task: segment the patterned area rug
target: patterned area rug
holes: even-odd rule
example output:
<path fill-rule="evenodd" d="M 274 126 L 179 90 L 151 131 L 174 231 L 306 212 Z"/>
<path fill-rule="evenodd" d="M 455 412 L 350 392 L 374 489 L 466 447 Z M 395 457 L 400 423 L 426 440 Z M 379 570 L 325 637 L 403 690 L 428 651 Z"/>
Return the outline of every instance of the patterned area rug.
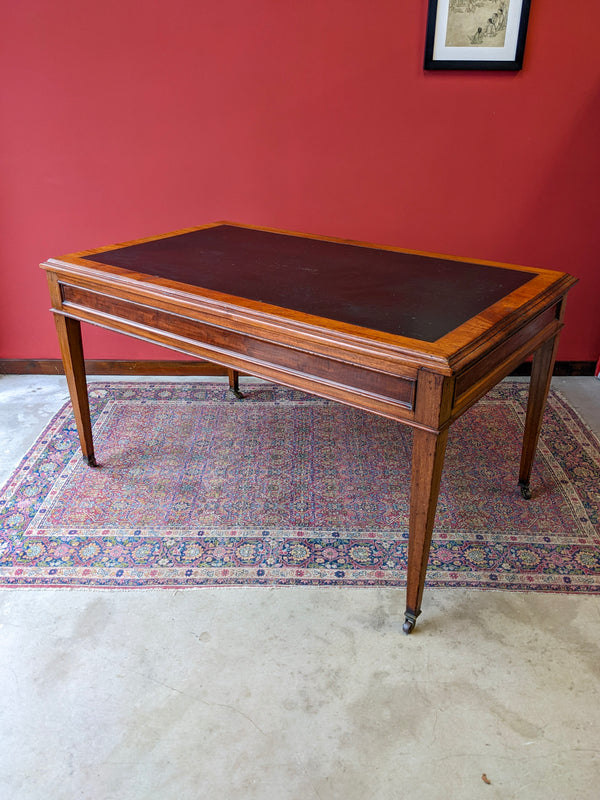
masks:
<path fill-rule="evenodd" d="M 411 441 L 411 430 L 386 419 L 280 387 L 256 383 L 244 386 L 245 400 L 234 400 L 223 383 L 91 383 L 90 392 L 98 470 L 82 463 L 70 403 L 56 415 L 0 494 L 0 586 L 187 587 L 207 585 L 309 585 L 402 586 L 405 582 Z M 527 503 L 516 488 L 527 391 L 526 383 L 504 382 L 453 425 L 450 434 L 428 573 L 428 585 L 594 593 L 600 591 L 600 444 L 559 394 L 551 392 L 532 480 L 533 498 Z"/>

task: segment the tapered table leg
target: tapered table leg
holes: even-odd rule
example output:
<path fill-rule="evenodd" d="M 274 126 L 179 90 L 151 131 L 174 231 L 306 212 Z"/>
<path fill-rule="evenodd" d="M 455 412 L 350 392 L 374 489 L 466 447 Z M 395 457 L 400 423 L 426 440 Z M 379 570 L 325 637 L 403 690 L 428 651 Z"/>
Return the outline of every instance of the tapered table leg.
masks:
<path fill-rule="evenodd" d="M 519 475 L 519 485 L 523 496 L 526 500 L 531 498 L 530 481 L 533 462 L 540 434 L 544 410 L 550 386 L 558 343 L 558 334 L 541 346 L 535 353 L 533 359 L 527 410 Z"/>
<path fill-rule="evenodd" d="M 403 629 L 408 635 L 413 629 L 417 618 L 421 611 L 421 604 L 436 510 L 448 433 L 448 428 L 441 432 L 434 432 L 415 428 L 413 434 L 412 472 L 410 498 L 410 506 L 406 609 Z"/>
<path fill-rule="evenodd" d="M 236 370 L 228 369 L 229 386 L 229 390 L 239 399 L 243 399 L 243 395 L 239 389 L 239 372 Z"/>
<path fill-rule="evenodd" d="M 84 461 L 91 466 L 97 466 L 94 454 L 92 433 L 82 343 L 80 322 L 55 313 L 54 317 L 60 345 L 63 363 L 81 446 Z"/>

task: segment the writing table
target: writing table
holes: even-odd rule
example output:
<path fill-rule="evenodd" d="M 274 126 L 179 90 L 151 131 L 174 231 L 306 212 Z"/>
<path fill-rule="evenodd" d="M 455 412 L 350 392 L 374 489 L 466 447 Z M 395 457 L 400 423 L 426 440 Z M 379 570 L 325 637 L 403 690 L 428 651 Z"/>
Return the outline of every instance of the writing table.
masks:
<path fill-rule="evenodd" d="M 53 311 L 84 460 L 96 467 L 90 421 L 80 322 L 89 322 L 228 367 L 231 388 L 238 393 L 237 376 L 240 371 L 379 414 L 413 427 L 405 633 L 411 633 L 420 610 L 446 443 L 451 423 L 530 355 L 534 355 L 518 483 L 523 498 L 530 499 L 530 477 L 563 318 L 565 298 L 575 279 L 561 272 L 462 259 L 226 223 L 219 223 L 50 259 L 41 265 L 47 271 Z"/>

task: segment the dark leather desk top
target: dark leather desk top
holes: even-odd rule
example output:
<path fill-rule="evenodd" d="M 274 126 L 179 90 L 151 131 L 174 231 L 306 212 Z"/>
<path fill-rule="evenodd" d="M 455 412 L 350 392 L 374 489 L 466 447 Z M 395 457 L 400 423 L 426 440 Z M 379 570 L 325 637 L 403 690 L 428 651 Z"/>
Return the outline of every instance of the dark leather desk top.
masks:
<path fill-rule="evenodd" d="M 304 313 L 427 342 L 434 342 L 535 277 L 537 273 L 358 246 L 228 225 L 213 227 L 144 242 L 87 256 L 89 260 Z"/>

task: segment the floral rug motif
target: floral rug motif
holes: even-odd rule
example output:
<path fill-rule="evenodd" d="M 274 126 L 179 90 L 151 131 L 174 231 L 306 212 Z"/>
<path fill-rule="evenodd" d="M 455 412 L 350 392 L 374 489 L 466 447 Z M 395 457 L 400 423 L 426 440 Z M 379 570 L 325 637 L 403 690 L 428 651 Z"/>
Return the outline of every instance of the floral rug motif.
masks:
<path fill-rule="evenodd" d="M 259 383 L 244 384 L 245 400 L 236 400 L 222 383 L 91 383 L 89 391 L 98 469 L 89 468 L 82 460 L 70 403 L 53 419 L 0 493 L 0 586 L 181 587 L 228 585 L 405 585 L 412 432 L 404 425 L 293 390 Z M 595 593 L 600 591 L 600 442 L 559 394 L 551 391 L 532 479 L 533 499 L 525 502 L 516 488 L 528 385 L 504 381 L 451 427 L 428 571 L 427 585 Z"/>

